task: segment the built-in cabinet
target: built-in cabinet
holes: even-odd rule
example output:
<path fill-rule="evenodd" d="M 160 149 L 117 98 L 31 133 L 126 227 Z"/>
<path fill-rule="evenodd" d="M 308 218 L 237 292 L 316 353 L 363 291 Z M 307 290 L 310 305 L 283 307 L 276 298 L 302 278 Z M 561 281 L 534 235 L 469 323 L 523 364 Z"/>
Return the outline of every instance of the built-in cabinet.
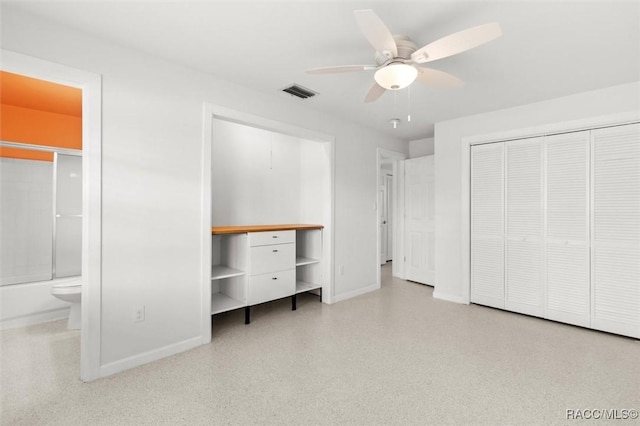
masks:
<path fill-rule="evenodd" d="M 640 338 L 640 123 L 473 146 L 471 152 L 471 302 L 606 331 Z"/>
<path fill-rule="evenodd" d="M 267 226 L 212 227 L 212 275 L 211 279 L 212 315 L 244 307 L 246 324 L 250 322 L 250 307 L 259 304 L 287 297 L 292 297 L 292 309 L 296 310 L 296 294 L 309 291 L 322 289 L 321 261 L 322 257 L 322 225 L 275 225 Z"/>

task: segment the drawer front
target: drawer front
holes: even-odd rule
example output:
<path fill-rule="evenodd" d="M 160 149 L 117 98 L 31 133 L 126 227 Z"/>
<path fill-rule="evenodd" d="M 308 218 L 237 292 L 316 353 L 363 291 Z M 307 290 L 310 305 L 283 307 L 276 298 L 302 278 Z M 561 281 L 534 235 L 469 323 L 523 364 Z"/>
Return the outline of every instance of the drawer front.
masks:
<path fill-rule="evenodd" d="M 259 232 L 253 232 L 249 233 L 249 246 L 260 246 L 273 244 L 294 243 L 295 241 L 295 230 L 289 231 L 281 231 Z"/>
<path fill-rule="evenodd" d="M 250 251 L 250 275 L 256 275 L 271 272 L 285 270 L 295 268 L 295 243 L 283 244 L 251 247 Z"/>
<path fill-rule="evenodd" d="M 249 277 L 248 294 L 248 304 L 253 305 L 285 297 L 295 294 L 295 277 L 296 279 L 295 268 L 290 270 L 258 275 Z"/>

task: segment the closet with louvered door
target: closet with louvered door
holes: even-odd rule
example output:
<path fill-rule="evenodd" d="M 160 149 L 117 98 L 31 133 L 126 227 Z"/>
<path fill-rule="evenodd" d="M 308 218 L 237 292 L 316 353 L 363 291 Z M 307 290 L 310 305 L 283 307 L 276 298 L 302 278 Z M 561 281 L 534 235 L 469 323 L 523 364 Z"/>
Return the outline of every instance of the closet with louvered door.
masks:
<path fill-rule="evenodd" d="M 471 302 L 498 308 L 504 308 L 504 143 L 499 143 L 473 146 L 471 152 L 471 296 Z"/>
<path fill-rule="evenodd" d="M 628 336 L 640 338 L 640 123 L 636 123 L 548 136 L 471 146 L 471 302 Z"/>
<path fill-rule="evenodd" d="M 522 139 L 505 144 L 506 172 L 506 213 L 505 284 L 505 308 L 512 311 L 537 316 L 544 316 L 543 271 L 543 221 L 542 138 Z"/>
<path fill-rule="evenodd" d="M 592 201 L 591 243 L 592 247 L 591 256 L 592 327 L 601 330 L 628 335 L 640 338 L 640 124 L 627 125 L 594 130 L 591 135 Z"/>
<path fill-rule="evenodd" d="M 546 206 L 546 318 L 585 327 L 590 326 L 589 227 L 589 215 L 590 131 L 584 131 L 556 135 L 545 138 Z"/>

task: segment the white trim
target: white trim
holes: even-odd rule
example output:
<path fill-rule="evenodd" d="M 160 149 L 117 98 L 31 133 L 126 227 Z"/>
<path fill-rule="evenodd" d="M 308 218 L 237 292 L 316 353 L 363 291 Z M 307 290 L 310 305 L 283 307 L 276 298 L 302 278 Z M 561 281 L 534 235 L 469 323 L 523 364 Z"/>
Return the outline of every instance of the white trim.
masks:
<path fill-rule="evenodd" d="M 81 370 L 79 375 L 84 382 L 100 378 L 101 326 L 101 165 L 101 75 L 6 50 L 0 50 L 3 70 L 82 89 L 82 105 L 83 175 L 83 239 L 82 282 Z"/>
<path fill-rule="evenodd" d="M 404 160 L 396 161 L 397 169 L 397 174 L 395 170 L 396 186 L 394 186 L 395 196 L 394 202 L 396 210 L 394 211 L 395 217 L 395 228 L 393 248 L 396 261 L 392 265 L 392 276 L 402 279 L 406 279 L 405 266 L 405 208 L 405 161 L 408 157 Z"/>
<path fill-rule="evenodd" d="M 378 290 L 381 287 L 377 284 L 373 284 L 366 287 L 347 292 L 333 297 L 333 302 L 335 303 L 349 299 L 358 296 L 371 292 Z M 381 265 L 377 265 L 379 270 Z"/>
<path fill-rule="evenodd" d="M 376 282 L 377 288 L 381 288 L 381 267 L 380 263 L 381 241 L 381 232 L 379 212 L 382 201 L 380 198 L 380 188 L 381 168 L 383 159 L 391 159 L 393 178 L 392 188 L 393 196 L 393 213 L 392 215 L 394 219 L 392 224 L 393 246 L 392 250 L 394 258 L 404 258 L 404 235 L 399 235 L 399 206 L 399 167 L 398 162 L 407 159 L 406 154 L 377 147 L 376 152 L 376 251 Z M 404 263 L 392 262 L 392 275 L 404 278 Z"/>
<path fill-rule="evenodd" d="M 616 126 L 640 121 L 640 111 L 625 112 L 557 123 L 552 123 L 531 127 L 480 135 L 469 136 L 461 138 L 461 214 L 460 218 L 461 240 L 461 253 L 460 264 L 461 274 L 460 303 L 470 304 L 470 177 L 470 150 L 472 145 L 500 142 L 511 140 L 520 139 L 587 130 L 596 128 Z"/>
<path fill-rule="evenodd" d="M 556 123 L 552 123 L 524 128 L 466 137 L 462 140 L 470 145 L 489 143 L 543 136 L 549 136 L 553 134 L 575 132 L 585 130 L 591 130 L 603 127 L 608 127 L 633 123 L 640 121 L 640 111 L 631 111 L 623 113 L 613 114 L 569 121 Z"/>
<path fill-rule="evenodd" d="M 469 304 L 469 301 L 465 302 L 462 298 L 455 295 L 448 294 L 439 292 L 435 290 L 434 290 L 433 294 L 433 298 L 446 301 L 451 302 L 462 304 Z"/>
<path fill-rule="evenodd" d="M 160 348 L 126 358 L 100 366 L 100 376 L 105 377 L 167 357 L 186 351 L 202 345 L 201 338 L 202 337 L 198 336 Z"/>
<path fill-rule="evenodd" d="M 283 122 L 277 121 L 252 114 L 243 112 L 209 103 L 205 103 L 205 108 L 211 113 L 206 116 L 207 119 L 213 117 L 240 124 L 243 124 L 300 138 L 320 142 L 334 142 L 335 138 L 330 135 L 310 130 Z"/>
<path fill-rule="evenodd" d="M 330 179 L 329 188 L 330 193 L 329 198 L 329 204 L 326 208 L 325 214 L 328 218 L 328 223 L 326 223 L 323 232 L 323 267 L 322 276 L 328 280 L 329 291 L 322 291 L 322 302 L 330 304 L 335 302 L 335 271 L 334 267 L 335 261 L 335 235 L 334 231 L 335 217 L 335 165 L 336 161 L 335 156 L 335 138 L 330 136 L 330 141 L 326 142 L 325 146 L 328 150 Z M 323 285 L 325 280 L 323 277 Z"/>
<path fill-rule="evenodd" d="M 202 214 L 201 231 L 201 259 L 200 264 L 201 268 L 201 315 L 203 319 L 201 323 L 201 344 L 207 344 L 211 342 L 211 263 L 212 253 L 211 222 L 212 196 L 211 192 L 212 160 L 212 139 L 213 111 L 210 104 L 205 103 L 203 110 L 203 128 L 201 173 L 202 177 L 201 186 L 203 188 L 201 196 L 201 210 Z"/>
<path fill-rule="evenodd" d="M 330 195 L 329 204 L 324 213 L 325 217 L 323 235 L 323 284 L 327 285 L 322 292 L 322 301 L 329 304 L 335 302 L 335 278 L 333 268 L 334 263 L 335 243 L 333 224 L 335 220 L 335 137 L 330 135 L 298 127 L 290 124 L 235 110 L 225 107 L 205 102 L 203 106 L 204 114 L 203 120 L 202 163 L 201 227 L 201 292 L 202 296 L 201 315 L 202 320 L 200 342 L 206 344 L 211 342 L 211 284 L 210 280 L 211 268 L 211 183 L 213 120 L 218 119 L 259 128 L 308 140 L 324 143 L 328 150 L 330 181 Z"/>

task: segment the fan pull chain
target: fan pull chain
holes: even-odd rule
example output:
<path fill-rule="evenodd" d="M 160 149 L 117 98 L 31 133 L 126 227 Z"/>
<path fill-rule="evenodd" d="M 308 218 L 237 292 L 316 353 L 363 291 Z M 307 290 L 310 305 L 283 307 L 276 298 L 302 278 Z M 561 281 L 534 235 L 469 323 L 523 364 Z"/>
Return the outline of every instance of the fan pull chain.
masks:
<path fill-rule="evenodd" d="M 410 84 L 407 88 L 408 98 L 408 111 L 407 122 L 411 122 L 411 86 Z"/>
<path fill-rule="evenodd" d="M 394 91 L 394 117 L 397 117 L 397 92 L 399 91 L 395 90 Z M 392 120 L 393 128 L 395 129 L 397 128 L 399 120 L 395 118 Z"/>

